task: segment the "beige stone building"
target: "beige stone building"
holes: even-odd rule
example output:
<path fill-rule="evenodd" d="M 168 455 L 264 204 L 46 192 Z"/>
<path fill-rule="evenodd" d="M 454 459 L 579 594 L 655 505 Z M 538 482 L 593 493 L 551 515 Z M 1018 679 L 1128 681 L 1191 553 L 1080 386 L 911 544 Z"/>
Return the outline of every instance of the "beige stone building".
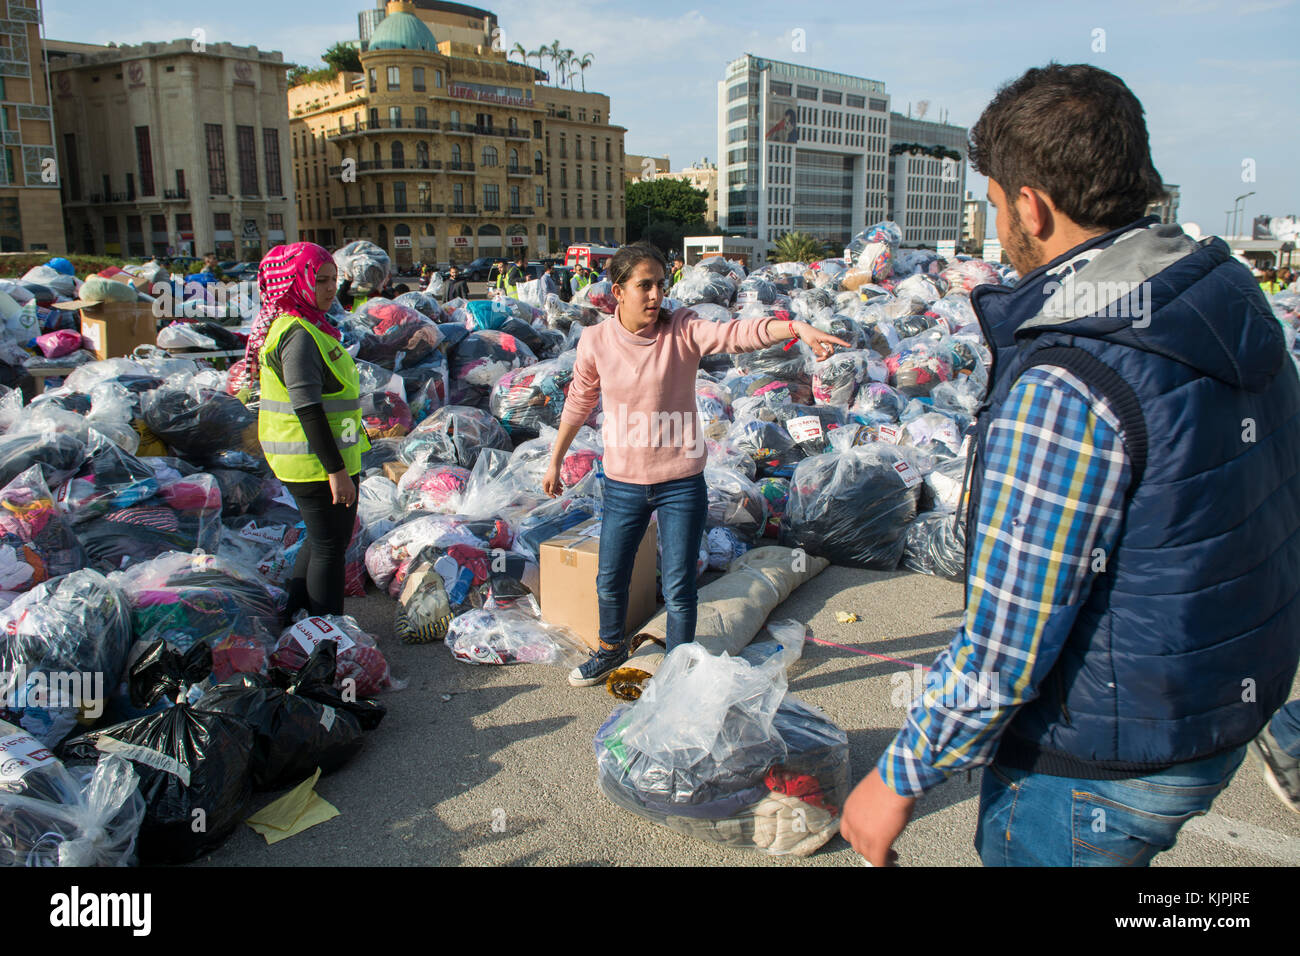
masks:
<path fill-rule="evenodd" d="M 522 254 L 534 259 L 579 237 L 619 241 L 623 234 L 622 182 L 613 172 L 621 168 L 623 128 L 610 125 L 608 97 L 543 85 L 539 69 L 509 60 L 501 46 L 495 14 L 474 7 L 423 0 L 418 3 L 389 2 L 384 16 L 362 13 L 362 74 L 339 74 L 329 83 L 295 86 L 288 91 L 294 170 L 303 238 L 332 247 L 363 238 L 382 246 L 400 266 Z"/>
<path fill-rule="evenodd" d="M 0 0 L 0 139 L 4 150 L 0 167 L 0 252 L 40 250 L 62 255 L 66 251 L 59 192 L 59 168 L 55 161 L 54 133 L 47 75 L 43 64 L 40 8 L 37 0 Z"/>
<path fill-rule="evenodd" d="M 718 165 L 709 163 L 707 158 L 682 170 L 661 174 L 666 178 L 681 180 L 706 193 L 707 203 L 705 218 L 707 225 L 711 228 L 717 228 L 718 206 Z"/>
<path fill-rule="evenodd" d="M 289 165 L 285 64 L 281 53 L 191 39 L 117 47 L 47 41 L 47 57 L 53 90 L 68 247 L 78 252 L 133 256 L 216 252 L 220 258 L 256 261 L 273 245 L 296 239 L 298 233 Z"/>
<path fill-rule="evenodd" d="M 648 175 L 652 168 L 655 176 L 667 174 L 670 172 L 670 160 L 668 155 L 658 157 L 630 154 L 626 156 L 624 167 L 624 179 L 629 182 L 639 182 Z"/>
<path fill-rule="evenodd" d="M 975 199 L 972 192 L 967 189 L 963 203 L 963 218 L 961 240 L 961 249 L 976 256 L 982 254 L 987 228 L 987 211 L 988 205 L 986 201 Z"/>

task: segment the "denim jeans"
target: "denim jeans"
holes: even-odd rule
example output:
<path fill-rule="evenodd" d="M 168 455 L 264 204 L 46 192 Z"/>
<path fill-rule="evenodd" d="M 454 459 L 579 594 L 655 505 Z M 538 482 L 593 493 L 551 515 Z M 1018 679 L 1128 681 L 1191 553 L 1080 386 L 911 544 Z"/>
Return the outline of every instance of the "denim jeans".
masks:
<path fill-rule="evenodd" d="M 1096 780 L 1055 777 L 991 764 L 985 768 L 975 842 L 976 848 L 986 866 L 1147 866 L 1156 854 L 1172 847 L 1183 824 L 1193 816 L 1207 813 L 1216 795 L 1226 787 L 1245 756 L 1245 746 L 1206 759 L 1184 763 L 1146 777 L 1117 780 Z"/>
<path fill-rule="evenodd" d="M 661 580 L 667 615 L 667 650 L 694 640 L 697 608 L 696 572 L 700 541 L 705 526 L 708 504 L 706 483 L 702 474 L 651 485 L 620 482 L 605 476 L 597 590 L 600 623 L 599 634 L 602 650 L 622 649 L 629 603 L 629 587 L 637 550 L 653 512 L 658 510 L 658 533 L 661 555 Z"/>
<path fill-rule="evenodd" d="M 1287 755 L 1300 759 L 1300 698 L 1283 705 L 1270 721 L 1268 728 L 1277 743 Z"/>

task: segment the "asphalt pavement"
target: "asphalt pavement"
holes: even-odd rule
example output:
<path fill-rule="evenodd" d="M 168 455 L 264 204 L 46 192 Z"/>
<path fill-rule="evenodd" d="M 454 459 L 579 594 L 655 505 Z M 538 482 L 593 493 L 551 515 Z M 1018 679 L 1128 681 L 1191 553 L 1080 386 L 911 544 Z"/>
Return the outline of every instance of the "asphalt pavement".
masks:
<path fill-rule="evenodd" d="M 442 643 L 408 647 L 392 636 L 395 601 L 372 589 L 366 598 L 348 598 L 347 611 L 378 638 L 396 676 L 408 685 L 383 697 L 389 714 L 351 763 L 320 781 L 316 791 L 341 811 L 338 817 L 270 847 L 247 826 L 195 866 L 513 865 L 858 866 L 859 858 L 839 835 L 808 859 L 778 858 L 703 842 L 665 829 L 614 806 L 598 791 L 592 737 L 617 702 L 601 688 L 571 689 L 564 669 L 549 665 L 477 666 L 457 662 Z M 806 621 L 813 637 L 840 647 L 809 642 L 791 673 L 790 691 L 820 708 L 848 732 L 854 780 L 865 775 L 893 737 L 905 714 L 896 702 L 911 664 L 929 665 L 961 618 L 961 585 L 909 572 L 884 573 L 832 567 L 798 590 L 771 617 Z M 1248 760 L 1207 816 L 1189 821 L 1174 849 L 1156 858 L 1156 866 L 1283 866 L 1300 864 L 1300 817 L 1281 806 Z M 981 771 L 958 775 L 922 798 L 910 825 L 896 846 L 902 866 L 978 866 L 973 844 Z M 836 611 L 855 612 L 858 623 L 837 624 Z M 279 795 L 256 794 L 256 808 Z"/>

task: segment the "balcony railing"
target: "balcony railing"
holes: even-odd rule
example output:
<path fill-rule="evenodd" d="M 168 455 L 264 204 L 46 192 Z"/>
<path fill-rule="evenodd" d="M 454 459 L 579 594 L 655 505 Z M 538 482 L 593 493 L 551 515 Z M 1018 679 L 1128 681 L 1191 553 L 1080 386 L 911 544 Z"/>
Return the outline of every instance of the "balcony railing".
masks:
<path fill-rule="evenodd" d="M 533 168 L 527 166 L 506 164 L 506 175 L 513 175 L 526 176 L 530 177 L 536 174 Z"/>
<path fill-rule="evenodd" d="M 475 164 L 471 162 L 453 162 L 447 163 L 446 169 L 451 172 L 473 172 L 475 169 Z"/>
<path fill-rule="evenodd" d="M 356 163 L 355 171 L 359 173 L 368 172 L 379 172 L 399 170 L 440 170 L 444 167 L 442 161 L 438 160 L 373 160 L 369 161 L 360 161 Z M 329 167 L 328 173 L 332 177 L 337 177 L 342 174 L 343 168 L 341 164 Z"/>
<path fill-rule="evenodd" d="M 530 130 L 519 128 L 512 129 L 508 128 L 507 129 L 505 134 L 507 138 L 530 139 L 532 138 L 532 134 Z"/>
<path fill-rule="evenodd" d="M 353 124 L 341 124 L 338 129 L 327 131 L 327 137 L 331 138 L 356 135 L 367 132 L 386 130 L 442 130 L 442 123 L 437 120 L 402 118 L 396 121 L 389 119 L 382 119 L 359 121 Z"/>
<path fill-rule="evenodd" d="M 453 215 L 475 215 L 479 212 L 476 204 L 452 204 L 448 209 L 449 213 Z"/>
<path fill-rule="evenodd" d="M 188 190 L 164 190 L 164 198 L 170 200 L 181 200 L 188 199 L 189 195 Z"/>
<path fill-rule="evenodd" d="M 516 216 L 534 216 L 534 206 L 521 206 L 513 205 L 508 208 L 509 215 Z"/>

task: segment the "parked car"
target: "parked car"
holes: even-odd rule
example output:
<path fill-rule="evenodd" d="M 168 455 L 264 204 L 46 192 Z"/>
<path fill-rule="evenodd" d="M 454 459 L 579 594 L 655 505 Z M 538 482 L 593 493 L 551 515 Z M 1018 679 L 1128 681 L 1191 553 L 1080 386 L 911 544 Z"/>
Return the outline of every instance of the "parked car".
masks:
<path fill-rule="evenodd" d="M 497 259 L 489 257 L 480 257 L 475 259 L 467 265 L 459 267 L 470 282 L 486 281 Z"/>

